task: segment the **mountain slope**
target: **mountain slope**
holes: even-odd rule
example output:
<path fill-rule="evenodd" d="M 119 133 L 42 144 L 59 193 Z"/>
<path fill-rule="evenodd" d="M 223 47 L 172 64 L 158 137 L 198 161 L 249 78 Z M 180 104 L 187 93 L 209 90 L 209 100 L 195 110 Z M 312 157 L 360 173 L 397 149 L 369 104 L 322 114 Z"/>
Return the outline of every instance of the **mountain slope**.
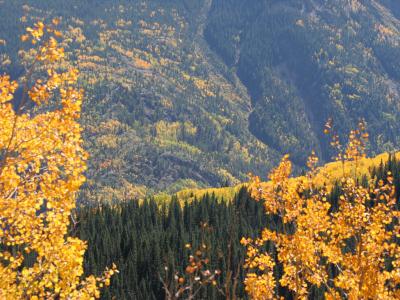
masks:
<path fill-rule="evenodd" d="M 25 26 L 18 23 L 19 19 L 26 14 L 29 25 L 34 19 L 62 15 L 65 26 L 66 50 L 82 72 L 82 84 L 86 90 L 87 98 L 83 120 L 87 145 L 91 157 L 84 197 L 105 200 L 118 200 L 141 196 L 150 190 L 166 190 L 171 192 L 187 187 L 233 184 L 246 178 L 248 172 L 268 169 L 280 155 L 253 137 L 248 129 L 247 120 L 252 105 L 245 89 L 235 77 L 208 48 L 202 37 L 202 30 L 209 7 L 208 3 L 165 1 L 142 2 L 136 1 L 104 1 L 99 5 L 91 6 L 89 2 L 73 1 L 71 5 L 60 5 L 61 2 L 31 1 L 23 7 L 23 1 L 3 2 L 2 12 L 5 22 L 1 31 L 8 41 Z M 16 42 L 4 45 L 6 53 L 16 53 Z M 19 13 L 10 20 L 10 16 L 4 13 L 11 10 Z M 11 73 L 18 73 L 17 68 L 13 67 Z"/>
<path fill-rule="evenodd" d="M 345 162 L 344 169 L 341 162 L 331 162 L 319 167 L 316 171 L 316 175 L 313 182 L 319 187 L 326 186 L 330 191 L 343 176 L 343 168 L 345 171 L 345 176 L 353 177 L 357 168 L 356 175 L 360 180 L 365 179 L 370 180 L 372 175 L 371 171 L 375 168 L 379 169 L 381 165 L 384 165 L 393 160 L 398 162 L 400 158 L 400 152 L 390 154 L 388 153 L 383 153 L 371 158 L 364 158 L 357 162 L 351 161 Z M 155 200 L 160 203 L 170 202 L 174 197 L 182 203 L 186 201 L 190 202 L 203 197 L 207 195 L 211 195 L 220 201 L 231 201 L 240 191 L 243 187 L 247 187 L 248 183 L 245 183 L 230 187 L 198 189 L 187 189 L 180 191 L 173 196 L 162 193 L 155 196 Z M 297 176 L 290 179 L 292 183 L 296 184 L 304 180 L 305 176 Z M 268 180 L 262 183 L 262 185 L 270 185 L 270 181 Z"/>
<path fill-rule="evenodd" d="M 338 124 L 339 132 L 343 134 L 356 125 L 359 118 L 365 118 L 368 123 L 372 138 L 370 150 L 379 152 L 388 148 L 396 148 L 399 144 L 399 103 L 398 96 L 400 68 L 398 64 L 399 50 L 399 6 L 397 1 L 368 1 L 346 0 L 324 1 L 320 0 L 308 1 L 289 0 L 281 1 L 260 1 L 214 0 L 206 30 L 206 37 L 212 47 L 238 75 L 250 92 L 254 109 L 250 117 L 250 129 L 255 136 L 278 151 L 293 153 L 296 162 L 301 163 L 312 148 L 317 149 L 325 158 L 329 158 L 329 152 L 323 138 L 321 129 L 328 117 L 333 117 Z"/>
<path fill-rule="evenodd" d="M 251 1 L 227 0 L 80 1 L 17 0 L 0 2 L 0 36 L 5 42 L 0 44 L 0 71 L 9 72 L 16 78 L 22 73 L 22 65 L 17 65 L 19 41 L 15 37 L 36 20 L 62 16 L 66 52 L 82 72 L 82 85 L 87 91 L 83 118 L 86 146 L 90 153 L 88 180 L 81 199 L 110 201 L 130 199 L 163 190 L 172 193 L 182 189 L 236 184 L 246 179 L 247 172 L 262 175 L 278 162 L 282 153 L 290 153 L 297 166 L 302 167 L 310 151 L 314 149 L 328 161 L 331 154 L 322 135 L 322 126 L 328 117 L 334 117 L 342 136 L 362 117 L 368 121 L 371 138 L 371 153 L 399 147 L 399 115 L 398 86 L 400 78 L 399 55 L 400 8 L 397 2 L 389 0 L 373 1 L 315 0 Z"/>

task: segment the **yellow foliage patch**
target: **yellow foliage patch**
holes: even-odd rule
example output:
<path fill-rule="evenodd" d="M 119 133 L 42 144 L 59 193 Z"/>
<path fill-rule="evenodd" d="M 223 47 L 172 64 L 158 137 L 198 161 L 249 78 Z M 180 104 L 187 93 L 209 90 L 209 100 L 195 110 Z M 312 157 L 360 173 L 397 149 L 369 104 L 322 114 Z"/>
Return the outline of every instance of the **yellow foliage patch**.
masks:
<path fill-rule="evenodd" d="M 0 133 L 0 228 L 0 299 L 91 299 L 99 296 L 99 285 L 106 283 L 115 271 L 115 266 L 100 277 L 91 276 L 84 278 L 83 259 L 87 244 L 78 238 L 68 237 L 71 212 L 75 207 L 77 192 L 85 180 L 87 154 L 82 146 L 81 127 L 79 121 L 84 92 L 77 87 L 78 70 L 71 68 L 65 71 L 58 67 L 63 61 L 64 51 L 57 40 L 58 32 L 53 27 L 39 21 L 20 38 L 38 47 L 33 50 L 33 61 L 25 79 L 26 88 L 17 108 L 11 103 L 18 85 L 6 75 L 0 76 L 0 123 L 2 127 Z M 41 113 L 33 114 L 23 108 L 29 100 L 35 102 L 36 107 L 41 107 Z M 26 253 L 36 253 L 32 266 L 26 267 L 24 263 Z M 41 76 L 31 84 L 32 77 L 36 70 Z M 48 72 L 39 72 L 35 67 Z M 50 101 L 58 102 L 47 106 Z M 57 24 L 57 20 L 53 20 L 53 25 Z M 15 251 L 9 251 L 11 246 Z"/>
<path fill-rule="evenodd" d="M 147 69 L 145 70 L 151 69 L 152 66 L 151 63 L 148 62 L 142 59 L 138 58 L 134 58 L 134 63 L 136 67 L 142 69 Z"/>

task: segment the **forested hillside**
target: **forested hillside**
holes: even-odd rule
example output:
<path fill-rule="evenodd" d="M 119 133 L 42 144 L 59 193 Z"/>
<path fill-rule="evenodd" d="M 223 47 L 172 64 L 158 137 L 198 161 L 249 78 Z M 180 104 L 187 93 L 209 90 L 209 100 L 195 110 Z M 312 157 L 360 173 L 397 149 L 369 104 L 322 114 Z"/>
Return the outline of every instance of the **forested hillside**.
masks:
<path fill-rule="evenodd" d="M 266 144 L 280 152 L 293 153 L 293 159 L 300 165 L 313 147 L 328 160 L 329 154 L 320 129 L 328 117 L 334 117 L 342 133 L 353 127 L 361 116 L 366 119 L 371 136 L 371 151 L 380 151 L 399 146 L 399 115 L 399 53 L 400 7 L 398 1 L 380 1 L 336 0 L 332 1 L 312 0 L 261 1 L 213 0 L 205 35 L 211 46 L 237 74 L 248 89 L 252 99 L 253 109 L 249 119 L 249 127 L 252 133 Z"/>
<path fill-rule="evenodd" d="M 81 193 L 81 199 L 106 201 L 130 199 L 159 191 L 175 192 L 183 188 L 234 185 L 244 180 L 248 172 L 261 175 L 275 165 L 282 153 L 291 153 L 297 167 L 303 167 L 309 153 L 313 148 L 328 161 L 330 154 L 322 137 L 322 125 L 328 117 L 334 117 L 341 133 L 353 127 L 361 116 L 366 119 L 371 137 L 370 153 L 397 148 L 400 142 L 397 135 L 399 131 L 398 73 L 400 8 L 396 1 L 317 0 L 253 1 L 221 0 L 81 1 L 14 0 L 0 2 L 0 71 L 9 73 L 16 79 L 22 74 L 24 60 L 29 60 L 29 53 L 19 52 L 19 41 L 15 38 L 34 20 L 61 17 L 65 41 L 64 46 L 70 59 L 82 72 L 81 85 L 86 91 L 83 116 L 84 138 L 90 157 L 86 183 Z"/>
<path fill-rule="evenodd" d="M 2 69 L 7 71 L 9 59 L 15 63 L 18 43 L 14 38 L 25 25 L 21 21 L 53 16 L 62 16 L 62 23 L 65 27 L 66 49 L 83 74 L 82 84 L 86 90 L 83 124 L 85 128 L 85 141 L 91 157 L 87 184 L 84 190 L 84 199 L 121 200 L 144 195 L 148 188 L 157 190 L 176 191 L 184 187 L 191 187 L 227 184 L 234 184 L 243 179 L 250 170 L 264 170 L 269 168 L 272 160 L 278 157 L 277 153 L 251 135 L 247 125 L 251 104 L 245 90 L 240 83 L 234 84 L 228 80 L 230 73 L 220 61 L 209 52 L 202 39 L 202 29 L 208 9 L 207 4 L 197 1 L 104 1 L 95 5 L 86 1 L 73 1 L 66 4 L 61 1 L 2 1 L 0 30 L 6 44 L 0 46 L 9 57 L 5 57 Z M 18 77 L 20 70 L 13 68 L 10 72 Z"/>
<path fill-rule="evenodd" d="M 245 251 L 239 240 L 244 236 L 251 237 L 257 236 L 265 226 L 271 230 L 282 231 L 282 221 L 277 215 L 265 214 L 262 201 L 256 202 L 244 187 L 235 196 L 228 198 L 218 198 L 218 190 L 211 194 L 207 194 L 195 199 L 178 201 L 175 197 L 161 205 L 153 199 L 148 199 L 140 205 L 134 201 L 111 207 L 107 205 L 98 209 L 82 208 L 78 213 L 78 221 L 73 231 L 81 238 L 88 241 L 90 245 L 85 257 L 85 270 L 87 274 L 97 274 L 114 261 L 121 272 L 113 278 L 109 289 L 104 292 L 103 299 L 165 299 L 165 293 L 162 282 L 166 280 L 174 292 L 180 289 L 174 274 L 186 279 L 190 277 L 184 270 L 190 264 L 189 259 L 204 244 L 207 248 L 201 255 L 210 261 L 204 270 L 217 270 L 221 271 L 216 284 L 204 285 L 195 299 L 248 299 L 243 283 L 245 272 Z M 399 155 L 384 156 L 365 162 L 362 179 L 365 184 L 370 177 L 374 178 L 376 182 L 386 179 L 387 172 L 394 174 L 393 182 L 397 191 L 400 191 L 400 164 L 398 160 Z M 334 212 L 338 209 L 342 187 L 336 182 L 326 197 Z M 325 288 L 313 286 L 309 291 L 309 299 L 324 299 Z M 340 171 L 337 175 L 332 170 L 341 169 L 340 164 L 334 163 L 320 169 L 321 174 L 327 172 L 334 178 L 340 178 Z M 281 286 L 277 289 L 277 294 L 291 300 L 293 295 L 285 288 Z M 277 260 L 278 253 L 275 246 L 269 244 L 264 248 Z M 278 264 L 274 271 L 274 276 L 281 276 L 283 267 Z M 336 277 L 334 268 L 330 268 L 329 276 Z M 353 170 L 354 166 L 346 162 L 346 168 Z M 400 209 L 400 202 L 397 199 L 396 210 Z M 399 192 L 395 198 L 399 199 Z M 253 299 L 266 299 L 262 297 Z M 351 247 L 350 243 L 345 247 Z"/>

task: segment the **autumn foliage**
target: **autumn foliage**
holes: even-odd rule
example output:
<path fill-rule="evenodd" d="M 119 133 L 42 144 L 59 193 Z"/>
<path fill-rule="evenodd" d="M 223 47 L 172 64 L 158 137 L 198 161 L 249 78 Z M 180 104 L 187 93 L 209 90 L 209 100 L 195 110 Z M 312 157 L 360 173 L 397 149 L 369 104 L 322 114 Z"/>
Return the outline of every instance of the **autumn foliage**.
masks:
<path fill-rule="evenodd" d="M 252 299 L 279 299 L 279 290 L 285 289 L 296 299 L 308 299 L 312 290 L 318 289 L 324 293 L 326 299 L 400 299 L 400 248 L 399 244 L 400 232 L 399 219 L 400 213 L 397 209 L 392 173 L 388 172 L 386 180 L 372 180 L 367 184 L 361 184 L 357 177 L 357 171 L 348 176 L 344 171 L 340 183 L 340 189 L 337 204 L 329 200 L 330 191 L 326 187 L 318 185 L 314 182 L 318 158 L 313 154 L 310 158 L 308 164 L 311 170 L 300 182 L 289 180 L 292 166 L 288 156 L 284 157 L 278 167 L 269 174 L 270 184 L 263 184 L 258 177 L 253 178 L 250 187 L 253 196 L 264 203 L 266 213 L 279 218 L 280 226 L 276 229 L 265 228 L 258 239 L 243 238 L 241 243 L 247 247 L 247 258 L 245 266 L 248 270 L 245 281 L 246 290 Z M 360 120 L 359 129 L 351 131 L 348 143 L 342 146 L 337 135 L 333 134 L 332 145 L 339 150 L 338 160 L 343 161 L 343 166 L 349 161 L 356 161 L 364 156 L 366 140 L 368 136 L 365 131 L 365 123 Z M 332 133 L 332 121 L 324 128 L 327 134 Z"/>
<path fill-rule="evenodd" d="M 77 88 L 78 70 L 74 69 L 63 70 L 59 67 L 64 58 L 64 52 L 57 40 L 62 34 L 54 28 L 59 24 L 57 19 L 47 26 L 40 21 L 32 28 L 27 28 L 27 33 L 20 38 L 24 42 L 28 41 L 35 46 L 28 51 L 33 58 L 20 82 L 12 81 L 8 75 L 0 75 L 0 228 L 0 299 L 36 299 L 40 298 L 61 299 L 89 299 L 99 296 L 99 287 L 109 284 L 110 276 L 116 271 L 114 267 L 106 271 L 101 278 L 90 276 L 83 279 L 83 256 L 87 245 L 78 238 L 67 237 L 72 211 L 75 207 L 76 193 L 85 180 L 83 173 L 85 171 L 87 155 L 82 147 L 81 130 L 78 120 L 80 116 L 83 92 Z M 19 90 L 22 96 L 14 97 Z"/>

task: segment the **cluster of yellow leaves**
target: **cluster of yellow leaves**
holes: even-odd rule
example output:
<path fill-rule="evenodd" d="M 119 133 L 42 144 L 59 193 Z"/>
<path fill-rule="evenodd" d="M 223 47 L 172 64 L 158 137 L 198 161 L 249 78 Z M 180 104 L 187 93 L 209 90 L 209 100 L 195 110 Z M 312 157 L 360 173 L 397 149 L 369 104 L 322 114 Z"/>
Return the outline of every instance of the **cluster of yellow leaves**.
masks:
<path fill-rule="evenodd" d="M 339 136 L 333 129 L 333 120 L 330 118 L 325 125 L 324 133 L 331 136 L 331 146 L 336 150 L 337 156 L 333 158 L 337 161 L 341 161 L 342 165 L 343 176 L 345 176 L 345 162 L 354 161 L 355 163 L 354 173 L 357 175 L 360 160 L 367 157 L 365 151 L 369 136 L 366 130 L 366 124 L 364 119 L 361 119 L 358 124 L 358 128 L 350 131 L 347 145 L 342 145 L 340 141 Z"/>
<path fill-rule="evenodd" d="M 151 69 L 152 65 L 148 62 L 142 59 L 138 58 L 134 58 L 134 63 L 137 68 L 142 69 Z"/>
<path fill-rule="evenodd" d="M 0 135 L 0 299 L 36 299 L 40 298 L 75 299 L 91 299 L 100 297 L 99 287 L 109 284 L 110 276 L 116 271 L 115 266 L 98 278 L 92 276 L 82 279 L 83 271 L 83 256 L 87 245 L 78 238 L 67 237 L 71 214 L 74 209 L 77 191 L 85 180 L 83 173 L 86 168 L 87 155 L 82 147 L 81 128 L 78 122 L 80 115 L 83 92 L 76 88 L 78 70 L 57 71 L 57 63 L 64 58 L 64 50 L 58 46 L 57 37 L 61 34 L 52 27 L 58 24 L 58 20 L 53 20 L 53 25 L 47 26 L 38 21 L 33 28 L 28 28 L 26 34 L 21 37 L 23 41 L 29 41 L 38 47 L 34 60 L 29 68 L 21 86 L 23 96 L 13 104 L 14 95 L 18 87 L 18 83 L 10 80 L 10 76 L 4 75 L 0 76 L 0 123 L 2 127 Z M 33 80 L 36 68 L 48 69 L 46 74 L 37 74 L 40 78 Z"/>
<path fill-rule="evenodd" d="M 132 21 L 128 20 L 120 19 L 118 19 L 115 23 L 117 27 L 127 27 L 132 25 Z"/>
<path fill-rule="evenodd" d="M 215 93 L 210 89 L 212 88 L 210 83 L 207 81 L 198 77 L 192 76 L 184 72 L 182 74 L 184 79 L 188 81 L 192 81 L 193 83 L 200 92 L 206 97 L 211 97 L 215 96 Z"/>
<path fill-rule="evenodd" d="M 279 218 L 282 224 L 275 230 L 265 229 L 256 240 L 243 238 L 241 242 L 247 247 L 247 257 L 245 267 L 249 269 L 245 280 L 246 290 L 253 299 L 272 299 L 279 298 L 277 294 L 277 283 L 291 291 L 296 299 L 308 299 L 311 286 L 326 288 L 326 299 L 400 299 L 400 246 L 397 241 L 400 236 L 400 228 L 399 223 L 400 213 L 396 208 L 396 200 L 392 173 L 388 174 L 386 181 L 370 182 L 369 188 L 360 185 L 349 175 L 343 175 L 341 186 L 342 190 L 337 207 L 333 207 L 328 200 L 328 191 L 324 187 L 316 189 L 313 183 L 315 175 L 315 167 L 318 160 L 314 153 L 307 162 L 311 170 L 310 174 L 299 181 L 289 180 L 291 165 L 288 156 L 284 157 L 280 165 L 270 173 L 270 184 L 264 184 L 255 176 L 248 187 L 256 199 L 264 201 L 266 212 Z M 351 131 L 349 144 L 343 149 L 347 159 L 363 156 L 364 150 L 357 137 L 364 134 L 364 125 L 361 123 L 359 131 Z M 264 250 L 266 243 L 271 243 L 277 248 L 277 259 L 284 269 L 279 279 L 275 273 L 277 264 L 272 255 Z M 332 276 L 332 269 L 336 274 Z"/>
<path fill-rule="evenodd" d="M 378 37 L 381 42 L 385 41 L 386 40 L 391 37 L 396 35 L 396 33 L 393 29 L 382 24 L 375 24 L 375 29 L 378 33 Z"/>

